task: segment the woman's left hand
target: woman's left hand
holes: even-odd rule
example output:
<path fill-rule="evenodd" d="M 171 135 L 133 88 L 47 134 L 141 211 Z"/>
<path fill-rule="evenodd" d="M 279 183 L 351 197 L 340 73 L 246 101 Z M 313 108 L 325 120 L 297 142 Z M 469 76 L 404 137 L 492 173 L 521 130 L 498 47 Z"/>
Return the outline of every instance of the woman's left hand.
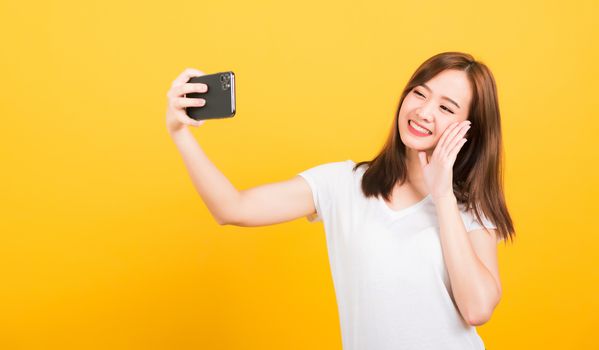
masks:
<path fill-rule="evenodd" d="M 417 152 L 427 187 L 434 201 L 435 199 L 448 196 L 454 196 L 453 187 L 453 167 L 457 154 L 467 140 L 463 137 L 470 126 L 470 121 L 467 120 L 462 122 L 456 122 L 447 127 L 436 146 L 431 157 L 427 161 L 427 156 L 426 152 Z"/>

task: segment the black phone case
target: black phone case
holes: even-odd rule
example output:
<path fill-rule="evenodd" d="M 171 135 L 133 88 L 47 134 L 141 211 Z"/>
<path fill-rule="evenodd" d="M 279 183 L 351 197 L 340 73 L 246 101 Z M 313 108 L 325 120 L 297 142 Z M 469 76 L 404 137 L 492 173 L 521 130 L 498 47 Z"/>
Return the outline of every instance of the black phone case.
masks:
<path fill-rule="evenodd" d="M 203 83 L 208 85 L 208 90 L 204 93 L 189 93 L 184 96 L 188 98 L 201 98 L 206 100 L 206 105 L 199 107 L 189 107 L 185 108 L 186 114 L 191 118 L 195 120 L 217 119 L 224 118 L 230 118 L 234 116 L 236 111 L 235 104 L 235 76 L 232 71 L 228 71 L 191 78 L 187 83 Z"/>

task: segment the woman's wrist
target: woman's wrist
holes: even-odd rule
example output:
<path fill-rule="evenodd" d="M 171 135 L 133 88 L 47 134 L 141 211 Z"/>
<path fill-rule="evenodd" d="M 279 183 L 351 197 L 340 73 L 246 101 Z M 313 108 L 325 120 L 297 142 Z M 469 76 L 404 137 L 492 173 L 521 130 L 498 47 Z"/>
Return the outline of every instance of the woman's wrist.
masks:
<path fill-rule="evenodd" d="M 454 193 L 450 194 L 442 195 L 432 195 L 432 199 L 435 204 L 447 203 L 450 204 L 457 204 L 457 199 Z"/>
<path fill-rule="evenodd" d="M 178 137 L 180 135 L 185 133 L 186 131 L 189 132 L 188 128 L 184 125 L 181 125 L 181 126 L 175 129 L 167 129 L 169 134 L 172 138 Z"/>

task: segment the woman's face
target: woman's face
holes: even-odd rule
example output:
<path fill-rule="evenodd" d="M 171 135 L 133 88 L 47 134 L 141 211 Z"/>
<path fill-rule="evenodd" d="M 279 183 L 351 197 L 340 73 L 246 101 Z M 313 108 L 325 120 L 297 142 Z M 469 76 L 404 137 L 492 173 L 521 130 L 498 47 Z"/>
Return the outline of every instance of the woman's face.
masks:
<path fill-rule="evenodd" d="M 398 129 L 402 142 L 409 148 L 419 151 L 433 151 L 443 133 L 452 123 L 467 120 L 470 102 L 472 97 L 471 87 L 466 74 L 462 71 L 452 69 L 443 71 L 422 85 L 414 87 L 406 96 L 400 108 L 398 120 Z M 424 131 L 416 126 L 416 130 L 412 129 L 413 122 L 429 131 L 424 134 L 417 131 Z"/>

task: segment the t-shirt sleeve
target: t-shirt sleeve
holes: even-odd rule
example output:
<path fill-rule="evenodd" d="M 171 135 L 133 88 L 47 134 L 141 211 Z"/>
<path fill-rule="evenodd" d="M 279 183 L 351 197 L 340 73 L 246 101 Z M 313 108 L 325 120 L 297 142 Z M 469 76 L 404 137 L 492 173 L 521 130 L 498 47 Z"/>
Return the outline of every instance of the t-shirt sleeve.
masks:
<path fill-rule="evenodd" d="M 303 171 L 297 174 L 306 180 L 311 189 L 316 213 L 311 215 L 306 216 L 307 220 L 312 223 L 317 222 L 321 222 L 329 216 L 333 204 L 342 182 L 341 180 L 347 176 L 351 170 L 350 167 L 352 164 L 350 160 L 346 160 L 318 165 Z"/>
<path fill-rule="evenodd" d="M 480 213 L 481 218 L 482 222 L 478 221 L 474 212 L 472 211 L 462 213 L 467 233 L 474 230 L 486 228 L 491 229 L 497 229 L 497 226 L 490 221 L 484 214 Z M 501 240 L 501 237 L 498 235 L 497 240 L 498 244 Z"/>

